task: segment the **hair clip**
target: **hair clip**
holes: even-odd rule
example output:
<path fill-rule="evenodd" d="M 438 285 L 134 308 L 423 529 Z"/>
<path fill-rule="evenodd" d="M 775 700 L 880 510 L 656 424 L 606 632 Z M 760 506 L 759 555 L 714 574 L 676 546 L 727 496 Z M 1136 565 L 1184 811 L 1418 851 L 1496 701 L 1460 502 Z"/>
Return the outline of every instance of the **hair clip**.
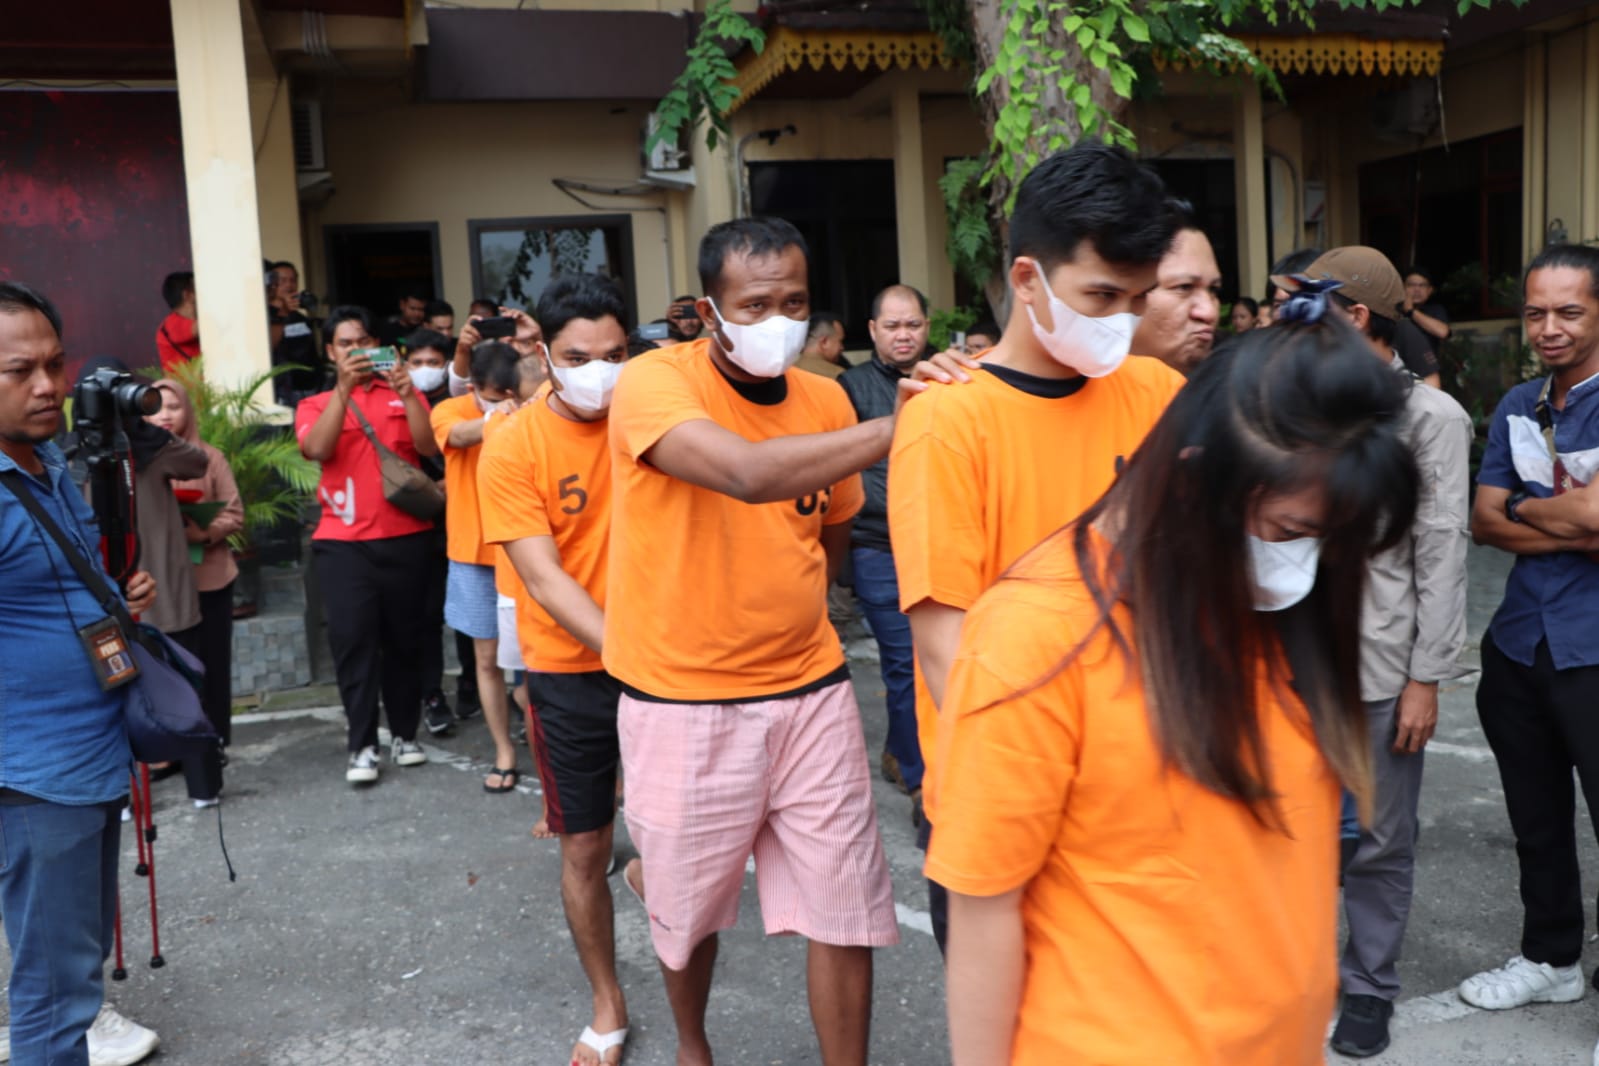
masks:
<path fill-rule="evenodd" d="M 1332 279 L 1316 279 L 1304 274 L 1294 274 L 1285 279 L 1294 285 L 1287 298 L 1273 313 L 1276 321 L 1312 324 L 1320 321 L 1327 311 L 1329 294 L 1343 287 L 1343 282 Z"/>

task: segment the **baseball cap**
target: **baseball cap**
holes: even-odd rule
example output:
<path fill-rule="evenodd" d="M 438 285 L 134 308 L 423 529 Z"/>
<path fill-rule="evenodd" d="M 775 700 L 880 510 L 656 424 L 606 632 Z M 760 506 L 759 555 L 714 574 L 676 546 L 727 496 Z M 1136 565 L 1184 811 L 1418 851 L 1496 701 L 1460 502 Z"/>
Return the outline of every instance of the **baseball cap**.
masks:
<path fill-rule="evenodd" d="M 1376 249 L 1365 246 L 1345 246 L 1328 251 L 1317 258 L 1303 272 L 1305 276 L 1318 280 L 1334 280 L 1341 283 L 1340 293 L 1354 303 L 1365 305 L 1375 314 L 1391 320 L 1398 320 L 1406 297 L 1402 279 L 1391 261 Z M 1288 292 L 1298 291 L 1298 285 L 1292 276 L 1281 275 L 1270 278 L 1274 284 Z"/>

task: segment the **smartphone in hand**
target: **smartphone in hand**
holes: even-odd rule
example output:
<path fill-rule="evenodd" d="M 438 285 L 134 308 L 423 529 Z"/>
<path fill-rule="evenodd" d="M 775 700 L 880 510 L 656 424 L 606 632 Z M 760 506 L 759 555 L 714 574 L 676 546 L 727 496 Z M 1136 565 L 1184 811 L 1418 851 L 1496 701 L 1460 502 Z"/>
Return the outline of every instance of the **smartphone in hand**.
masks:
<path fill-rule="evenodd" d="M 480 337 L 485 340 L 506 339 L 514 337 L 516 328 L 516 320 L 508 316 L 494 316 L 477 320 L 474 325 Z"/>
<path fill-rule="evenodd" d="M 358 355 L 364 355 L 368 357 L 375 372 L 386 373 L 393 370 L 398 362 L 398 353 L 394 345 L 370 348 L 356 349 L 351 354 Z"/>

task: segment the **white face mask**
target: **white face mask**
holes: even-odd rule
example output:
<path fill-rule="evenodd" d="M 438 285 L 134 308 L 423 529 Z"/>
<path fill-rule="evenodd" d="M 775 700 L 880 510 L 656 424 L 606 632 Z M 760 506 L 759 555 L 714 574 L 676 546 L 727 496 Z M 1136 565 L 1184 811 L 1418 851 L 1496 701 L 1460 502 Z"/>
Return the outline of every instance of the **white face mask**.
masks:
<path fill-rule="evenodd" d="M 1250 567 L 1255 587 L 1254 606 L 1257 611 L 1279 611 L 1295 605 L 1309 594 L 1316 581 L 1321 542 L 1319 538 L 1303 537 L 1291 541 L 1269 542 L 1248 534 L 1247 539 Z"/>
<path fill-rule="evenodd" d="M 792 319 L 778 313 L 753 325 L 734 323 L 727 320 L 712 299 L 711 305 L 721 323 L 719 332 L 725 337 L 732 350 L 724 350 L 730 360 L 749 374 L 762 378 L 776 378 L 799 361 L 809 329 L 809 321 Z"/>
<path fill-rule="evenodd" d="M 1115 371 L 1129 354 L 1132 338 L 1141 316 L 1125 312 L 1097 318 L 1080 315 L 1056 295 L 1050 286 L 1039 263 L 1031 261 L 1048 296 L 1053 328 L 1048 332 L 1042 328 L 1031 304 L 1026 305 L 1034 335 L 1057 362 L 1090 378 L 1104 377 Z"/>
<path fill-rule="evenodd" d="M 600 360 L 591 360 L 579 367 L 564 367 L 550 364 L 552 374 L 559 387 L 556 394 L 562 402 L 575 411 L 587 415 L 597 415 L 608 411 L 616 382 L 624 364 Z"/>
<path fill-rule="evenodd" d="M 423 366 L 410 370 L 410 380 L 418 392 L 429 393 L 444 385 L 446 378 L 446 369 L 442 367 Z"/>

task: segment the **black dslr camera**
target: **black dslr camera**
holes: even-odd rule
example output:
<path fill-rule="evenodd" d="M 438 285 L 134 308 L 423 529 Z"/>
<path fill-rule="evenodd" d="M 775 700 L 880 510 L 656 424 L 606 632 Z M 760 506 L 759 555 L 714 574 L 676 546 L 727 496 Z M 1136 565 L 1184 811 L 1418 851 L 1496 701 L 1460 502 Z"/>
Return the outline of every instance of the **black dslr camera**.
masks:
<path fill-rule="evenodd" d="M 158 411 L 163 403 L 159 393 L 152 385 L 137 382 L 131 374 L 108 367 L 101 367 L 85 375 L 74 389 L 73 406 L 74 429 L 79 438 L 80 450 L 88 459 L 97 448 L 110 447 L 122 419 L 139 419 Z"/>
<path fill-rule="evenodd" d="M 153 386 L 136 381 L 130 373 L 110 367 L 101 367 L 83 375 L 73 392 L 73 430 L 77 442 L 72 454 L 87 467 L 90 502 L 100 527 L 108 572 L 123 586 L 138 564 L 139 552 L 133 512 L 134 474 L 127 426 L 161 409 L 161 395 Z"/>

